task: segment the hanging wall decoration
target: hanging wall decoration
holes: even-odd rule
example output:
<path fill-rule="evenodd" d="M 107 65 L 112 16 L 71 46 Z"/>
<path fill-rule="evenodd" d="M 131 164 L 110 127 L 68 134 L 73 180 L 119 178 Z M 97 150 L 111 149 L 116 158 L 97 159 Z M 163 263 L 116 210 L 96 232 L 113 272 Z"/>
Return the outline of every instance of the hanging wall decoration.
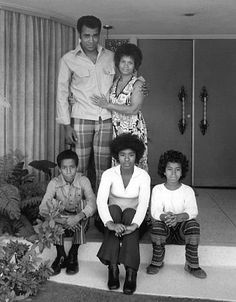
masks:
<path fill-rule="evenodd" d="M 200 122 L 200 128 L 202 135 L 205 135 L 206 132 L 208 127 L 209 127 L 209 124 L 207 120 L 207 110 L 208 94 L 205 86 L 203 86 L 202 89 L 202 91 L 200 95 L 201 100 L 203 103 L 203 118 Z"/>
<path fill-rule="evenodd" d="M 186 124 L 185 114 L 186 96 L 187 96 L 185 91 L 184 86 L 182 86 L 178 94 L 179 101 L 181 102 L 181 118 L 178 123 L 179 130 L 182 135 L 185 131 L 187 123 Z"/>
<path fill-rule="evenodd" d="M 127 39 L 106 39 L 105 42 L 105 48 L 110 50 L 114 52 L 115 52 L 117 48 L 121 45 L 129 42 L 129 40 Z"/>
<path fill-rule="evenodd" d="M 118 47 L 123 44 L 127 43 L 130 41 L 127 39 L 109 39 L 109 30 L 113 29 L 113 26 L 108 24 L 105 24 L 103 27 L 106 31 L 105 48 L 110 50 L 114 52 L 116 51 L 117 47 Z"/>

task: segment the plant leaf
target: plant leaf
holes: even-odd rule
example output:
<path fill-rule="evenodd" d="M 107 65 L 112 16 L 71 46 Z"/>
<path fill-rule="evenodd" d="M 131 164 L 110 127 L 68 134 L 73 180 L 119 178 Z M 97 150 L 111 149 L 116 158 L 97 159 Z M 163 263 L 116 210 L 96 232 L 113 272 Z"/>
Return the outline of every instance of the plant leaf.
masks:
<path fill-rule="evenodd" d="M 9 216 L 10 219 L 19 219 L 21 214 L 20 205 L 20 197 L 18 189 L 14 186 L 9 184 L 5 184 L 5 185 L 0 186 L 0 212 L 4 215 Z"/>
<path fill-rule="evenodd" d="M 36 160 L 31 162 L 30 161 L 29 166 L 31 166 L 36 169 L 40 171 L 42 171 L 47 174 L 50 174 L 51 171 L 50 170 L 51 168 L 55 168 L 56 166 L 57 165 L 53 162 L 46 160 Z"/>

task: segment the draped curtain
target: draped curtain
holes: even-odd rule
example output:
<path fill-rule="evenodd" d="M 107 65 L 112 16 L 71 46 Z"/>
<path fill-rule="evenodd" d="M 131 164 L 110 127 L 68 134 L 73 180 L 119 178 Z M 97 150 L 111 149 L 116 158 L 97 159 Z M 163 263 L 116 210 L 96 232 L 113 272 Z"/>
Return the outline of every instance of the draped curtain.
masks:
<path fill-rule="evenodd" d="M 55 161 L 56 156 L 64 147 L 64 138 L 60 126 L 56 124 L 56 90 L 58 65 L 60 57 L 66 52 L 74 48 L 75 44 L 75 28 L 48 19 L 6 10 L 0 9 L 0 157 L 18 149 L 25 158 L 26 165 L 33 160 L 47 159 L 51 161 Z M 10 108 L 6 107 L 9 102 Z"/>

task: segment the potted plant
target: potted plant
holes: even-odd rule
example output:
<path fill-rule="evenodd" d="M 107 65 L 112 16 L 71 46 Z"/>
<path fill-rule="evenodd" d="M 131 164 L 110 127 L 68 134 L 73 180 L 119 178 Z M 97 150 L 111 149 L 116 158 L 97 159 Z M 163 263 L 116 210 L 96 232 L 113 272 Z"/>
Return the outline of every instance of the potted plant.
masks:
<path fill-rule="evenodd" d="M 11 235 L 22 237 L 29 237 L 34 233 L 33 224 L 35 224 L 38 216 L 38 208 L 45 192 L 47 181 L 43 182 L 38 182 L 35 177 L 35 173 L 30 173 L 24 166 L 23 156 L 20 151 L 16 150 L 16 151 L 8 154 L 1 158 L 0 159 L 0 235 L 7 233 Z M 51 168 L 56 167 L 55 163 L 45 160 L 38 161 L 34 161 L 29 164 L 34 168 L 45 173 L 46 177 L 50 179 L 51 175 Z"/>
<path fill-rule="evenodd" d="M 52 271 L 49 266 L 48 261 L 42 263 L 40 258 L 38 256 L 37 248 L 37 244 L 28 244 L 21 242 L 12 240 L 5 245 L 0 246 L 0 301 L 4 301 L 9 302 L 17 300 L 21 300 L 31 295 L 36 295 L 41 285 L 46 282 L 52 273 Z"/>
<path fill-rule="evenodd" d="M 49 261 L 42 262 L 40 257 L 39 259 L 39 253 L 42 253 L 45 248 L 49 248 L 58 240 L 60 235 L 64 233 L 63 225 L 65 218 L 62 217 L 61 212 L 63 211 L 64 207 L 60 201 L 54 199 L 47 202 L 48 211 L 42 219 L 37 219 L 37 223 L 34 227 L 36 233 L 27 239 L 31 241 L 26 243 L 12 240 L 6 244 L 4 242 L 0 246 L 0 301 L 9 302 L 17 300 L 21 300 L 31 295 L 36 295 L 41 285 L 49 278 L 52 273 L 52 270 L 49 265 Z"/>
<path fill-rule="evenodd" d="M 37 223 L 34 227 L 35 231 L 36 234 L 29 238 L 39 246 L 39 251 L 42 252 L 46 248 L 50 248 L 52 244 L 54 244 L 58 241 L 60 236 L 64 233 L 64 230 L 63 225 L 65 221 L 65 218 L 61 216 L 62 211 L 63 213 L 64 207 L 61 201 L 57 201 L 56 199 L 52 199 L 52 200 L 47 201 L 46 206 L 47 204 L 47 213 L 45 213 L 43 218 L 41 219 L 37 219 Z"/>

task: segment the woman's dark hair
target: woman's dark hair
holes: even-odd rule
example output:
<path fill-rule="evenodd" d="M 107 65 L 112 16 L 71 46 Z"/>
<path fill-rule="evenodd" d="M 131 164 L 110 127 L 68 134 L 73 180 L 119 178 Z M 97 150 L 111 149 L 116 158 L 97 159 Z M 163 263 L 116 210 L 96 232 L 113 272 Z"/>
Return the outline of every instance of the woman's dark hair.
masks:
<path fill-rule="evenodd" d="M 90 15 L 86 15 L 88 16 L 82 16 L 82 17 L 78 19 L 77 24 L 77 30 L 80 34 L 83 26 L 85 26 L 92 29 L 98 28 L 100 35 L 102 23 L 101 22 L 97 17 Z"/>
<path fill-rule="evenodd" d="M 78 167 L 78 161 L 79 163 L 78 156 L 74 151 L 70 150 L 65 150 L 61 152 L 57 157 L 57 164 L 60 169 L 61 167 L 61 162 L 66 159 L 70 159 L 74 160 L 76 167 Z"/>
<path fill-rule="evenodd" d="M 116 67 L 118 68 L 119 66 L 120 61 L 123 56 L 127 56 L 132 58 L 134 61 L 135 68 L 137 71 L 142 62 L 142 53 L 139 47 L 138 47 L 134 44 L 129 43 L 125 43 L 125 44 L 120 45 L 115 52 L 114 59 Z"/>
<path fill-rule="evenodd" d="M 112 156 L 113 156 L 116 161 L 119 162 L 119 152 L 124 151 L 122 150 L 130 149 L 135 152 L 136 156 L 135 163 L 138 164 L 143 155 L 145 150 L 145 146 L 143 142 L 141 141 L 137 135 L 134 135 L 130 133 L 123 133 L 115 138 L 111 143 L 110 147 Z"/>
<path fill-rule="evenodd" d="M 182 174 L 181 179 L 185 178 L 186 174 L 188 171 L 188 161 L 185 155 L 178 151 L 173 150 L 169 150 L 160 156 L 158 167 L 158 174 L 163 178 L 165 178 L 165 175 L 164 175 L 168 162 L 181 164 Z"/>

